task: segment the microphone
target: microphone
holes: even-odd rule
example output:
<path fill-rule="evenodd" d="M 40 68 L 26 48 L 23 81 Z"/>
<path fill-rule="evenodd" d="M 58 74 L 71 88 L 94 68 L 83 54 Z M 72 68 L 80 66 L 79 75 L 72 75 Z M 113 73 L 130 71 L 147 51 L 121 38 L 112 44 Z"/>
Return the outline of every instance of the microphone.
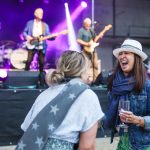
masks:
<path fill-rule="evenodd" d="M 97 24 L 99 22 L 95 21 L 94 20 L 94 24 Z"/>
<path fill-rule="evenodd" d="M 100 24 L 96 21 L 95 21 L 91 24 L 96 25 Z"/>

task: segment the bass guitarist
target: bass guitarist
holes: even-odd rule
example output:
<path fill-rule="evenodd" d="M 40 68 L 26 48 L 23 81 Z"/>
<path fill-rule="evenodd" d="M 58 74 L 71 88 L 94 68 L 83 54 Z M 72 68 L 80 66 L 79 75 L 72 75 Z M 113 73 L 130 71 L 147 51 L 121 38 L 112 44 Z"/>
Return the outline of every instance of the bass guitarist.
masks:
<path fill-rule="evenodd" d="M 100 44 L 95 42 L 102 39 L 106 31 L 107 31 L 112 27 L 111 25 L 107 26 L 97 35 L 96 34 L 94 30 L 93 31 L 92 26 L 91 28 L 92 22 L 90 18 L 85 18 L 83 21 L 83 27 L 80 28 L 78 32 L 77 38 L 77 42 L 81 45 L 81 49 L 86 55 L 89 60 L 89 69 L 88 73 L 89 79 L 89 83 L 94 83 L 97 77 L 100 73 L 100 61 L 99 59 L 96 51 L 94 51 L 94 48 Z"/>

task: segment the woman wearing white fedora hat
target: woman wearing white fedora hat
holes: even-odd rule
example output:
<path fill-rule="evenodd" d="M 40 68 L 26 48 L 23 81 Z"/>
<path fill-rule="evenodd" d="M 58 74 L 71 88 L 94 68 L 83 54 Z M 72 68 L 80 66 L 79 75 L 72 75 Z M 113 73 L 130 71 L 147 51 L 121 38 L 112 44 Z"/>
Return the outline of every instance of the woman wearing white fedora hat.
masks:
<path fill-rule="evenodd" d="M 117 63 L 112 75 L 109 80 L 108 88 L 109 92 L 109 101 L 110 103 L 109 108 L 105 116 L 104 126 L 112 129 L 113 133 L 115 133 L 115 131 L 119 131 L 120 139 L 118 146 L 118 150 L 144 150 L 150 147 L 150 81 L 146 79 L 146 72 L 143 61 L 147 59 L 147 55 L 142 51 L 142 47 L 141 43 L 135 40 L 131 39 L 126 39 L 123 43 L 120 48 L 113 50 L 113 54 L 117 59 Z M 120 111 L 119 107 L 120 101 L 129 101 L 129 110 Z M 125 126 L 118 126 L 122 123 Z M 123 144 L 125 140 L 127 144 Z"/>

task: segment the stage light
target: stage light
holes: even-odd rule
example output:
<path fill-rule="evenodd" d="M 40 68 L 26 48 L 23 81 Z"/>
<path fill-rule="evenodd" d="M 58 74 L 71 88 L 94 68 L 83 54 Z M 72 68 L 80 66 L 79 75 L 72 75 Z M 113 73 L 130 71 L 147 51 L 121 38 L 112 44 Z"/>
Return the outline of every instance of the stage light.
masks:
<path fill-rule="evenodd" d="M 68 3 L 66 2 L 64 3 L 65 7 L 68 7 Z"/>
<path fill-rule="evenodd" d="M 86 8 L 87 7 L 87 3 L 84 1 L 81 2 L 81 7 Z"/>
<path fill-rule="evenodd" d="M 49 4 L 49 0 L 43 0 L 44 5 L 45 4 Z"/>
<path fill-rule="evenodd" d="M 24 0 L 19 0 L 20 3 L 24 3 Z"/>
<path fill-rule="evenodd" d="M 1 69 L 0 72 L 0 77 L 2 78 L 6 78 L 7 76 L 7 71 L 3 69 Z"/>
<path fill-rule="evenodd" d="M 68 30 L 69 30 L 68 36 L 68 40 L 69 48 L 70 50 L 74 50 L 79 51 L 79 49 L 78 45 L 76 41 L 76 37 L 75 32 L 73 25 L 74 18 L 77 17 L 78 15 L 76 12 L 75 17 L 72 16 L 72 13 L 71 15 L 69 9 L 68 5 L 65 5 L 66 18 Z"/>
<path fill-rule="evenodd" d="M 7 70 L 3 69 L 0 69 L 0 78 L 3 79 L 7 77 Z"/>
<path fill-rule="evenodd" d="M 69 4 L 70 3 L 66 2 L 68 0 L 65 0 L 64 3 L 66 15 L 66 19 L 60 23 L 56 26 L 55 27 L 52 32 L 53 33 L 57 33 L 63 29 L 66 29 L 67 28 L 69 32 L 68 32 L 67 36 L 68 34 L 68 42 L 66 38 L 66 40 L 63 39 L 67 37 L 66 36 L 64 37 L 65 36 L 60 36 L 54 41 L 53 42 L 47 41 L 48 47 L 49 48 L 50 46 L 50 49 L 56 49 L 60 51 L 57 51 L 57 55 L 60 55 L 61 53 L 61 52 L 65 51 L 65 50 L 70 48 L 75 50 L 79 50 L 80 49 L 76 41 L 76 37 L 74 31 L 75 33 L 74 28 L 72 22 L 74 23 L 77 18 L 78 18 L 80 14 L 81 16 L 82 11 L 84 11 L 84 8 L 80 6 L 82 5 L 79 2 L 79 4 L 74 11 L 70 14 L 68 6 Z M 61 44 L 61 48 L 60 46 Z"/>

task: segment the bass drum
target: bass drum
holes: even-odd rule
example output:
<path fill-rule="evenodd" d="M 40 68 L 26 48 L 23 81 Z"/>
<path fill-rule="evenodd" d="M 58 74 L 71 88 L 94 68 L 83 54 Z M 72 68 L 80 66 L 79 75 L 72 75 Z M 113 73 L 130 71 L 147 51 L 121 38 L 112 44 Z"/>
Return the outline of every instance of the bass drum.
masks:
<path fill-rule="evenodd" d="M 25 64 L 27 60 L 28 55 L 28 51 L 20 48 L 21 49 L 16 49 L 16 50 L 12 52 L 10 59 L 10 61 L 13 67 L 17 69 L 24 69 L 25 68 Z"/>

